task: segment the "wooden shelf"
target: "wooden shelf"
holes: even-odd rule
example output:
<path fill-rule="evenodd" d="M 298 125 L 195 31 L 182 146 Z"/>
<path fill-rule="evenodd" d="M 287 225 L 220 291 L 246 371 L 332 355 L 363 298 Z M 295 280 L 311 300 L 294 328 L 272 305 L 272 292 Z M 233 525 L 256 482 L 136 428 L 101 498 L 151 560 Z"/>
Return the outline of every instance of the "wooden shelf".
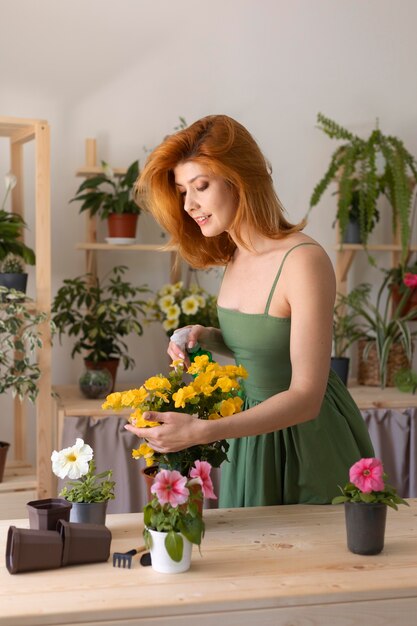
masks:
<path fill-rule="evenodd" d="M 76 171 L 76 177 L 87 177 L 96 176 L 100 174 L 104 174 L 104 169 L 100 166 L 96 166 L 90 165 L 92 166 L 87 166 L 80 168 Z M 114 175 L 117 176 L 124 176 L 128 170 L 126 168 L 111 168 Z"/>
<path fill-rule="evenodd" d="M 373 387 L 357 385 L 349 386 L 349 391 L 358 406 L 361 410 L 376 408 L 381 408 L 404 409 L 413 407 L 417 407 L 417 394 L 405 393 L 400 391 L 394 387 L 388 387 L 384 389 L 377 387 Z"/>
<path fill-rule="evenodd" d="M 335 244 L 334 249 L 338 251 L 356 251 L 360 250 L 383 251 L 400 252 L 402 248 L 399 244 L 379 244 L 367 245 L 366 247 L 362 244 L 354 244 L 340 243 L 336 245 Z M 410 246 L 409 249 L 412 252 L 417 251 L 417 246 Z"/>
<path fill-rule="evenodd" d="M 120 251 L 123 250 L 146 251 L 171 252 L 170 250 L 164 250 L 162 246 L 157 244 L 110 244 L 102 242 L 92 243 L 87 242 L 83 243 L 76 244 L 76 249 L 83 250 L 103 250 L 107 251 L 112 250 L 116 250 Z"/>

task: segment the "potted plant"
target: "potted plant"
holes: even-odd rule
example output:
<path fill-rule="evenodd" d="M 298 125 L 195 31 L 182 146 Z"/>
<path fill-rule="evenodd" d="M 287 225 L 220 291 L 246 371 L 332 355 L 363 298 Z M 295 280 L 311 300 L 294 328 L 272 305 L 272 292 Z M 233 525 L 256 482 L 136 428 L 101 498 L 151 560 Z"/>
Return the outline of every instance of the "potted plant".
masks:
<path fill-rule="evenodd" d="M 139 297 L 142 293 L 150 291 L 144 286 L 135 286 L 122 278 L 128 267 L 116 266 L 101 280 L 89 273 L 72 279 L 65 279 L 53 300 L 52 307 L 52 319 L 58 331 L 60 340 L 65 332 L 72 337 L 77 338 L 71 353 L 72 358 L 76 354 L 84 353 L 86 367 L 92 369 L 109 369 L 113 376 L 113 386 L 119 361 L 121 358 L 125 369 L 133 368 L 135 363 L 128 353 L 128 346 L 122 339 L 132 333 L 142 335 L 144 330 L 138 318 L 146 315 L 145 310 L 146 302 Z"/>
<path fill-rule="evenodd" d="M 115 498 L 114 491 L 115 483 L 112 479 L 112 469 L 95 475 L 95 465 L 92 448 L 81 439 L 77 438 L 73 446 L 52 453 L 51 457 L 53 473 L 62 479 L 67 477 L 71 479 L 64 488 L 58 494 L 72 504 L 69 522 L 104 524 L 108 501 Z"/>
<path fill-rule="evenodd" d="M 23 264 L 19 257 L 10 253 L 0 265 L 0 285 L 8 288 L 9 289 L 14 289 L 23 293 L 26 293 L 28 275 L 24 270 Z"/>
<path fill-rule="evenodd" d="M 71 201 L 81 201 L 80 212 L 89 211 L 91 216 L 97 215 L 102 219 L 108 219 L 108 233 L 110 238 L 135 239 L 137 220 L 142 208 L 134 200 L 132 196 L 133 186 L 139 175 L 139 163 L 137 159 L 129 167 L 124 175 L 116 176 L 113 171 L 106 162 L 102 161 L 103 173 L 86 179 L 79 187 L 75 196 Z"/>
<path fill-rule="evenodd" d="M 21 216 L 15 213 L 5 210 L 9 194 L 16 185 L 17 181 L 15 176 L 11 173 L 5 175 L 5 183 L 6 189 L 0 213 L 0 285 L 10 288 L 25 292 L 26 288 L 26 281 L 23 288 L 23 284 L 19 282 L 11 282 L 11 277 L 7 274 L 23 274 L 23 267 L 20 259 L 26 263 L 32 265 L 35 263 L 35 252 L 21 240 L 23 229 L 27 226 Z"/>
<path fill-rule="evenodd" d="M 410 330 L 409 322 L 417 312 L 413 309 L 407 313 L 402 312 L 408 295 L 404 295 L 400 304 L 393 313 L 390 305 L 391 293 L 387 286 L 389 275 L 385 277 L 378 291 L 375 305 L 371 301 L 371 285 L 366 283 L 359 285 L 355 290 L 355 299 L 348 296 L 340 296 L 340 304 L 349 306 L 352 314 L 356 316 L 358 331 L 362 336 L 358 341 L 359 353 L 358 384 L 376 386 L 394 386 L 394 376 L 400 370 L 410 368 L 413 350 L 413 339 L 417 334 L 417 330 Z"/>
<path fill-rule="evenodd" d="M 0 301 L 4 304 L 0 305 L 0 394 L 5 393 L 10 390 L 13 396 L 18 396 L 21 401 L 27 397 L 31 402 L 35 402 L 38 394 L 38 383 L 41 373 L 36 357 L 36 350 L 42 347 L 41 331 L 38 326 L 46 321 L 47 317 L 45 313 L 34 310 L 33 301 L 20 292 L 0 286 Z M 10 445 L 8 442 L 0 442 L 0 482 L 2 482 L 7 453 Z"/>
<path fill-rule="evenodd" d="M 334 309 L 333 322 L 333 355 L 331 358 L 331 367 L 339 376 L 346 386 L 348 382 L 350 358 L 346 355 L 351 345 L 363 337 L 363 332 L 357 321 L 357 314 L 352 307 L 351 303 L 355 304 L 361 301 L 362 297 L 362 293 L 361 288 L 357 289 L 355 287 L 347 296 L 343 297 L 339 294 L 338 295 Z"/>
<path fill-rule="evenodd" d="M 395 488 L 386 483 L 387 477 L 384 472 L 382 462 L 375 458 L 362 458 L 351 467 L 349 473 L 349 481 L 344 487 L 338 486 L 343 495 L 334 497 L 332 504 L 344 503 L 347 535 L 347 543 L 349 550 L 356 554 L 371 555 L 380 553 L 384 546 L 384 541 L 387 506 L 398 511 L 398 504 L 404 504 L 408 506 L 407 502 L 398 496 Z"/>
<path fill-rule="evenodd" d="M 194 324 L 200 324 L 204 326 L 219 327 L 219 323 L 217 313 L 217 302 L 216 297 L 208 293 L 197 284 L 193 284 L 189 287 L 185 287 L 183 281 L 172 284 L 165 284 L 156 292 L 155 297 L 147 301 L 148 317 L 148 321 L 157 321 L 161 322 L 164 329 L 169 337 L 178 328 Z"/>
<path fill-rule="evenodd" d="M 153 499 L 144 507 L 144 536 L 146 549 L 150 549 L 152 566 L 156 571 L 164 573 L 180 573 L 189 569 L 191 560 L 192 543 L 200 546 L 204 531 L 204 523 L 199 505 L 204 497 L 215 498 L 210 473 L 211 467 L 209 463 L 197 461 L 191 470 L 189 479 L 175 470 L 162 469 L 156 476 L 151 490 L 154 495 Z"/>
<path fill-rule="evenodd" d="M 215 362 L 210 362 L 207 355 L 198 356 L 185 373 L 184 365 L 182 360 L 173 361 L 173 370 L 166 377 L 161 374 L 148 378 L 140 388 L 110 394 L 102 405 L 103 409 L 133 408 L 133 411 L 129 418 L 130 423 L 138 427 L 156 427 L 158 423 L 147 421 L 143 418 L 144 411 L 173 411 L 178 410 L 191 413 L 202 419 L 220 419 L 225 416 L 240 412 L 243 402 L 239 395 L 240 389 L 240 379 L 247 376 L 246 370 L 241 366 L 227 365 L 223 366 Z M 222 440 L 207 444 L 197 445 L 177 452 L 165 453 L 155 451 L 145 442 L 131 453 L 135 459 L 144 458 L 149 468 L 159 467 L 175 469 L 183 475 L 188 476 L 196 460 L 207 461 L 213 467 L 219 467 L 223 461 L 227 459 L 228 441 Z M 195 377 L 190 381 L 184 379 L 184 373 Z"/>
<path fill-rule="evenodd" d="M 417 172 L 415 159 L 406 149 L 401 141 L 396 137 L 383 134 L 377 126 L 366 140 L 361 138 L 320 113 L 318 113 L 318 127 L 331 138 L 344 141 L 333 153 L 327 170 L 314 189 L 310 201 L 309 211 L 318 204 L 325 190 L 334 182 L 338 182 L 338 194 L 337 219 L 342 239 L 345 234 L 350 220 L 357 213 L 362 242 L 365 246 L 379 216 L 377 206 L 378 199 L 382 193 L 386 196 L 392 208 L 392 221 L 394 233 L 399 229 L 403 262 L 408 253 L 410 234 L 412 189 L 417 179 Z"/>
<path fill-rule="evenodd" d="M 406 300 L 403 307 L 403 313 L 407 313 L 411 309 L 417 307 L 417 260 L 413 263 L 407 260 L 406 264 L 400 264 L 386 271 L 389 277 L 388 286 L 392 293 L 392 303 L 394 309 L 399 307 L 398 306 L 406 293 Z"/>

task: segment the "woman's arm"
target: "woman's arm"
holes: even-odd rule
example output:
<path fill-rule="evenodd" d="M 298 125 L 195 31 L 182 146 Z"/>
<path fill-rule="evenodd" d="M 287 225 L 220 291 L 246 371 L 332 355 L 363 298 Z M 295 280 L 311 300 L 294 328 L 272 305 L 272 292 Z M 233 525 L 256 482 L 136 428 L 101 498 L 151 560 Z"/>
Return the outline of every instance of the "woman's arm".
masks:
<path fill-rule="evenodd" d="M 191 348 L 198 342 L 202 348 L 221 355 L 233 358 L 233 354 L 229 348 L 225 345 L 220 329 L 198 325 L 191 325 L 186 348 Z M 178 345 L 171 341 L 169 344 L 167 351 L 172 360 L 178 359 L 179 358 L 186 359 L 186 365 L 189 365 L 187 355 L 182 352 Z"/>
<path fill-rule="evenodd" d="M 309 246 L 294 251 L 287 259 L 280 281 L 281 296 L 287 299 L 291 309 L 291 324 L 290 355 L 292 367 L 292 377 L 289 389 L 273 396 L 254 407 L 240 413 L 214 421 L 200 420 L 189 415 L 172 412 L 148 414 L 151 420 L 160 421 L 163 425 L 150 429 L 137 429 L 131 426 L 125 426 L 140 437 L 146 438 L 154 449 L 162 452 L 175 451 L 198 444 L 202 444 L 225 438 L 235 438 L 271 432 L 314 419 L 320 410 L 329 375 L 332 338 L 332 327 L 335 286 L 334 272 L 330 260 L 320 247 Z"/>

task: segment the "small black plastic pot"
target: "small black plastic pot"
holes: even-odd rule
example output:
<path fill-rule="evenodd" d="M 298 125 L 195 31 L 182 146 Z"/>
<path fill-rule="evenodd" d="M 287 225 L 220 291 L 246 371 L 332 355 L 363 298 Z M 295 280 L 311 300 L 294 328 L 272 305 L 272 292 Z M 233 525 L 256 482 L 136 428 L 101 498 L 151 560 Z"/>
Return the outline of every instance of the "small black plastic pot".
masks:
<path fill-rule="evenodd" d="M 356 554 L 365 555 L 375 555 L 380 553 L 384 547 L 385 528 L 386 524 L 387 504 L 379 503 L 344 502 L 348 550 Z"/>
<path fill-rule="evenodd" d="M 57 530 L 61 537 L 63 542 L 62 566 L 107 561 L 110 554 L 110 548 L 112 535 L 110 530 L 105 525 L 74 523 L 60 520 L 57 526 Z"/>
<path fill-rule="evenodd" d="M 28 502 L 26 506 L 28 511 L 30 526 L 31 529 L 56 530 L 57 522 L 61 519 L 69 521 L 72 504 L 63 498 L 49 498 Z"/>
<path fill-rule="evenodd" d="M 349 357 L 331 357 L 331 368 L 339 377 L 346 386 L 348 385 L 349 366 L 350 362 Z"/>
<path fill-rule="evenodd" d="M 6 548 L 6 567 L 11 574 L 30 571 L 60 568 L 61 564 L 63 548 L 62 539 L 58 532 L 49 530 L 23 529 L 9 526 Z"/>

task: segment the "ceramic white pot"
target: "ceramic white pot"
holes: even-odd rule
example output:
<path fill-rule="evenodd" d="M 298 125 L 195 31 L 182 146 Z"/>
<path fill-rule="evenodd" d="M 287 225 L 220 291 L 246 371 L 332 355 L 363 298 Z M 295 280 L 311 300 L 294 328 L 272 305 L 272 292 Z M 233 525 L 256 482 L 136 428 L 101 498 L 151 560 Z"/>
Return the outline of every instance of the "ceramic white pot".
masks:
<path fill-rule="evenodd" d="M 183 555 L 181 561 L 177 562 L 171 559 L 165 547 L 165 538 L 168 533 L 148 529 L 152 539 L 152 546 L 150 550 L 151 555 L 152 567 L 156 572 L 171 574 L 185 572 L 190 568 L 191 563 L 192 543 L 181 534 L 184 543 L 183 548 Z"/>

